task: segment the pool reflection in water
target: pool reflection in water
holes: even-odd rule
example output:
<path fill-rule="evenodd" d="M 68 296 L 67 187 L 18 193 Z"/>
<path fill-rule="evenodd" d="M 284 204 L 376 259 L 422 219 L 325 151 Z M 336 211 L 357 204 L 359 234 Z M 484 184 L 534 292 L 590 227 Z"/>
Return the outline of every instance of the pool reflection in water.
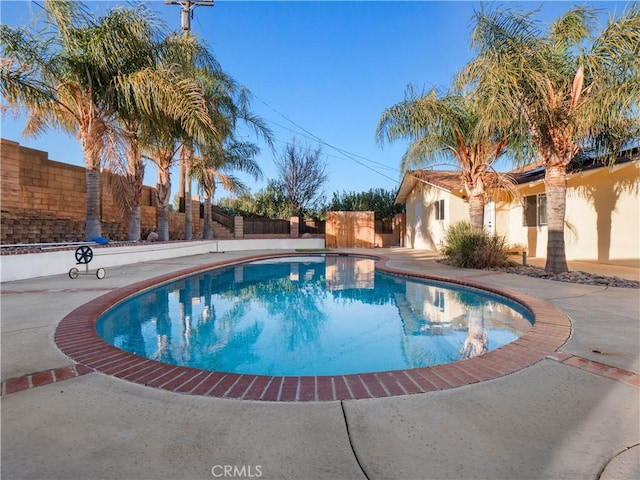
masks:
<path fill-rule="evenodd" d="M 161 362 L 223 372 L 278 376 L 337 375 L 414 368 L 447 363 L 478 355 L 506 344 L 523 335 L 532 326 L 531 314 L 521 306 L 506 299 L 479 291 L 376 271 L 374 259 L 348 256 L 308 256 L 271 259 L 214 270 L 166 284 L 128 299 L 107 312 L 97 322 L 97 331 L 103 339 L 121 349 Z"/>

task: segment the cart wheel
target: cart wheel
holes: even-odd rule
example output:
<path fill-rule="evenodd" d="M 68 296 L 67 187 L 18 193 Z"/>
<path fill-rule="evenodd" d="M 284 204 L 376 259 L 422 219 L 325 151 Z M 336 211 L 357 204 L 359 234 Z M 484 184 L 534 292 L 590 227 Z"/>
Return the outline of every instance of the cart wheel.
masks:
<path fill-rule="evenodd" d="M 96 272 L 96 275 L 98 279 L 102 279 L 106 276 L 106 272 L 104 268 L 98 268 Z"/>
<path fill-rule="evenodd" d="M 79 270 L 78 269 L 74 267 L 69 270 L 68 274 L 71 279 L 73 279 L 77 278 L 79 274 Z"/>
<path fill-rule="evenodd" d="M 78 264 L 86 264 L 90 263 L 93 257 L 93 253 L 92 249 L 88 246 L 81 246 L 76 249 L 75 253 L 75 257 Z"/>

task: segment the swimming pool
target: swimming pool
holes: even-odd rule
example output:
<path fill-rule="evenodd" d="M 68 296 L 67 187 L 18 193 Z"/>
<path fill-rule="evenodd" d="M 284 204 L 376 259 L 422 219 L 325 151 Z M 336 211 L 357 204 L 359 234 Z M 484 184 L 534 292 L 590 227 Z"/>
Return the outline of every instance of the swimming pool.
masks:
<path fill-rule="evenodd" d="M 516 302 L 479 290 L 377 271 L 374 259 L 342 255 L 311 255 L 307 256 L 273 258 L 216 269 L 179 279 L 133 296 L 114 306 L 97 320 L 96 329 L 101 338 L 121 349 L 163 363 L 229 373 L 280 376 L 327 376 L 409 369 L 445 364 L 476 356 L 516 340 L 531 328 L 533 315 Z"/>

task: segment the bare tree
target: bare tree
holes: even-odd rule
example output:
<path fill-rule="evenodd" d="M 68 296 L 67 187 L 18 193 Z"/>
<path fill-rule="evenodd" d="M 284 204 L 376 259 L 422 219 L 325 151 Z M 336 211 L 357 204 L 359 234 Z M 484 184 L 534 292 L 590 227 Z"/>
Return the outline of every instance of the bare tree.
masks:
<path fill-rule="evenodd" d="M 320 201 L 325 193 L 323 187 L 328 179 L 326 160 L 322 156 L 321 147 L 317 147 L 315 150 L 308 146 L 297 146 L 295 139 L 286 146 L 282 154 L 274 160 L 279 176 L 278 183 L 291 203 L 297 215 L 301 217 L 306 208 Z"/>

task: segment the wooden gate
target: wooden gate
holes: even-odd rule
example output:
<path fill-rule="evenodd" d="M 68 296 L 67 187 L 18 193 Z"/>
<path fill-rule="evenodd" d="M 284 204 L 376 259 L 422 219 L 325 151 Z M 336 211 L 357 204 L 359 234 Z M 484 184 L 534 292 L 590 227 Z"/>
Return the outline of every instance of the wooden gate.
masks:
<path fill-rule="evenodd" d="M 353 212 L 329 211 L 326 215 L 326 223 L 325 242 L 327 248 L 374 248 L 375 240 L 375 220 L 373 211 L 365 212 Z"/>

